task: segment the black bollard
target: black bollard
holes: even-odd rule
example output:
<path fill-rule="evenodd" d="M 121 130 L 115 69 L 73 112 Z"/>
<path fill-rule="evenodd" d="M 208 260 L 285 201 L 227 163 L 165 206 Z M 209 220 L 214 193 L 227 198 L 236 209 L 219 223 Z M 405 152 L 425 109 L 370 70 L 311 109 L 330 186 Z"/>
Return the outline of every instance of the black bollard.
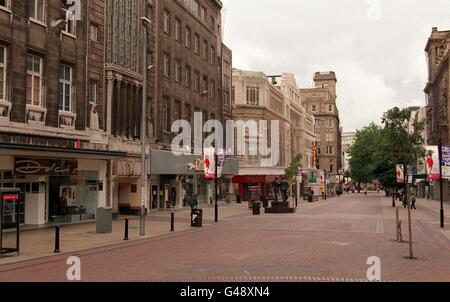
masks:
<path fill-rule="evenodd" d="M 54 253 L 60 253 L 60 227 L 58 224 L 55 228 L 55 248 Z"/>
<path fill-rule="evenodd" d="M 129 240 L 128 235 L 129 223 L 129 219 L 125 219 L 125 231 L 124 240 L 127 241 Z"/>
<path fill-rule="evenodd" d="M 175 213 L 172 212 L 171 215 L 171 230 L 169 231 L 173 232 L 175 231 L 174 222 L 174 217 Z"/>

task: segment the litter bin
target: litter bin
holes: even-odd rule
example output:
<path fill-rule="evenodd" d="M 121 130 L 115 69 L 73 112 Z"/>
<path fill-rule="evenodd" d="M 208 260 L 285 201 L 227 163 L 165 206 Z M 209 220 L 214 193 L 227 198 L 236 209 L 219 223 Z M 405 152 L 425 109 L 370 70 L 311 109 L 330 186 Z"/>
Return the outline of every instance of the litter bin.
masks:
<path fill-rule="evenodd" d="M 253 205 L 253 215 L 260 215 L 260 210 L 261 206 L 260 202 L 254 202 Z"/>
<path fill-rule="evenodd" d="M 203 212 L 202 209 L 192 209 L 191 212 L 191 227 L 202 227 L 202 216 Z"/>

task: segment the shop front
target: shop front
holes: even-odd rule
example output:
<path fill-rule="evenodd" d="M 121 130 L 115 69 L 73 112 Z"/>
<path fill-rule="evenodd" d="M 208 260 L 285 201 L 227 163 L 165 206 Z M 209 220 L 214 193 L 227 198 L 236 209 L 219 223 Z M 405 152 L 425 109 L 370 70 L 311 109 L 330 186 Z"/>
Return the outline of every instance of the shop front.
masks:
<path fill-rule="evenodd" d="M 10 149 L 0 149 L 0 188 L 19 188 L 24 197 L 23 205 L 19 207 L 21 223 L 27 225 L 44 225 L 50 223 L 68 223 L 82 221 L 95 220 L 97 209 L 103 207 L 111 207 L 108 179 L 108 166 L 111 158 L 124 156 L 124 154 L 89 150 L 70 150 L 58 148 L 41 148 L 35 149 L 29 145 L 27 150 L 18 147 L 14 155 L 6 155 L 15 147 L 9 145 Z"/>
<path fill-rule="evenodd" d="M 152 150 L 150 160 L 150 177 L 157 177 L 157 185 L 152 186 L 152 199 L 157 198 L 152 202 L 158 205 L 158 209 L 184 208 L 190 206 L 185 202 L 185 197 L 195 197 L 200 205 L 207 205 L 213 203 L 215 193 L 214 188 L 214 180 L 204 178 L 203 156 L 199 155 L 189 155 L 177 156 L 168 151 Z M 228 157 L 223 168 L 222 177 L 218 182 L 219 196 L 220 200 L 226 200 L 232 190 L 230 181 L 232 176 L 238 173 L 238 161 Z"/>

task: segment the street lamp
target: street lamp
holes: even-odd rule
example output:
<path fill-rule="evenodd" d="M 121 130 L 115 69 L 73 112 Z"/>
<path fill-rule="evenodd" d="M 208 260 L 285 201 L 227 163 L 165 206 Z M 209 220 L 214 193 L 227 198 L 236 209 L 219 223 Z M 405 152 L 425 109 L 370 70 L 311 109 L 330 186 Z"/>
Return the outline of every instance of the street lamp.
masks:
<path fill-rule="evenodd" d="M 443 204 L 443 187 L 442 168 L 442 164 L 443 158 L 442 153 L 442 149 L 443 143 L 442 145 L 442 140 L 440 137 L 439 141 L 439 145 L 438 149 L 439 153 L 439 162 L 440 182 L 440 222 L 441 228 L 444 228 L 445 226 L 444 205 Z"/>
<path fill-rule="evenodd" d="M 147 65 L 147 26 L 151 26 L 151 21 L 145 17 L 141 18 L 143 25 L 143 78 L 142 108 L 141 117 L 141 138 L 140 136 L 141 144 L 141 197 L 140 220 L 140 236 L 145 236 L 145 191 L 146 183 L 145 185 L 146 171 L 146 147 L 145 143 L 146 139 L 146 118 L 147 86 L 147 73 L 149 68 Z"/>

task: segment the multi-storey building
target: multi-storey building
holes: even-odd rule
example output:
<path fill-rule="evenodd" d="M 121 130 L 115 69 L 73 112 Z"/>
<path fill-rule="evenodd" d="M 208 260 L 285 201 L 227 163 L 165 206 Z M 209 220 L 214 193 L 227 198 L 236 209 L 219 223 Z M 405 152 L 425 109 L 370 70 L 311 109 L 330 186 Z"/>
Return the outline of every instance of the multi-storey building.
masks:
<path fill-rule="evenodd" d="M 291 128 L 289 119 L 290 111 L 289 103 L 285 98 L 283 93 L 274 85 L 269 81 L 267 76 L 261 72 L 248 71 L 233 69 L 233 120 L 238 121 L 254 121 L 258 122 L 262 120 L 268 121 L 269 132 L 264 129 L 257 129 L 260 131 L 256 131 L 247 130 L 245 138 L 246 146 L 244 155 L 240 158 L 239 171 L 239 175 L 233 178 L 233 183 L 238 184 L 240 196 L 244 200 L 256 200 L 260 194 L 268 196 L 272 192 L 271 184 L 275 177 L 280 177 L 284 175 L 284 171 L 291 161 Z M 263 166 L 260 161 L 264 158 L 258 151 L 258 155 L 250 155 L 249 144 L 259 140 L 263 134 L 267 137 L 267 141 L 271 141 L 271 130 L 270 122 L 274 120 L 279 121 L 279 145 L 271 148 L 277 148 L 279 153 L 279 161 L 271 166 Z"/>
<path fill-rule="evenodd" d="M 448 97 L 450 93 L 450 79 L 449 75 L 450 69 L 450 31 L 439 31 L 435 26 L 427 42 L 425 50 L 428 57 L 428 82 L 424 90 L 427 96 L 427 135 L 428 145 L 438 145 L 440 141 L 445 145 L 449 145 L 450 131 L 449 123 L 450 109 L 448 105 Z M 439 181 L 431 181 L 432 189 L 434 199 L 440 199 L 440 192 Z M 450 193 L 449 186 L 449 182 L 445 179 L 443 190 L 444 196 L 447 201 Z"/>
<path fill-rule="evenodd" d="M 122 152 L 113 152 L 108 149 L 107 124 L 107 107 L 104 101 L 104 51 L 105 1 L 81 1 L 78 13 L 74 15 L 63 6 L 63 1 L 30 0 L 26 1 L 5 0 L 0 2 L 0 186 L 4 188 L 15 187 L 21 188 L 26 201 L 21 207 L 21 222 L 32 225 L 39 225 L 48 222 L 70 222 L 76 220 L 95 219 L 98 207 L 111 207 L 111 159 L 127 156 Z"/>
<path fill-rule="evenodd" d="M 315 87 L 311 88 L 301 89 L 301 94 L 302 102 L 308 112 L 314 115 L 315 119 L 315 131 L 318 136 L 319 144 L 318 143 L 319 168 L 336 175 L 342 167 L 341 147 L 341 141 L 342 129 L 340 123 L 339 113 L 336 101 L 337 97 L 336 90 L 336 86 L 337 80 L 334 72 L 316 72 L 314 79 Z"/>
<path fill-rule="evenodd" d="M 351 158 L 350 154 L 350 150 L 351 146 L 355 143 L 356 139 L 356 132 L 346 132 L 342 134 L 342 152 L 343 160 L 342 158 L 343 164 L 343 168 L 344 172 L 346 172 L 350 170 L 350 158 Z"/>
<path fill-rule="evenodd" d="M 292 158 L 298 155 L 302 155 L 302 167 L 305 171 L 311 169 L 315 169 L 313 162 L 313 145 L 317 140 L 317 136 L 314 131 L 315 121 L 314 116 L 306 111 L 301 102 L 300 95 L 300 89 L 297 84 L 294 74 L 284 73 L 280 76 L 269 76 L 269 81 L 279 89 L 283 94 L 287 104 L 286 110 L 289 112 L 289 119 L 291 126 L 291 144 Z"/>
<path fill-rule="evenodd" d="M 140 1 L 128 0 L 108 0 L 108 27 L 106 69 L 108 85 L 108 102 L 111 106 L 110 145 L 113 150 L 126 150 L 129 155 L 127 159 L 115 161 L 115 211 L 136 212 L 140 209 L 140 179 L 141 171 L 140 130 L 143 71 L 143 25 L 140 19 L 144 15 L 151 23 L 148 27 L 148 52 L 147 97 L 146 126 L 147 140 L 146 155 L 149 159 L 146 165 L 147 176 L 146 187 L 146 206 L 149 210 L 167 208 L 169 204 L 179 207 L 185 206 L 182 201 L 186 193 L 198 195 L 200 202 L 209 202 L 212 195 L 212 184 L 200 177 L 201 171 L 190 171 L 187 164 L 194 162 L 196 158 L 187 156 L 182 158 L 173 156 L 170 144 L 177 133 L 172 132 L 173 123 L 181 119 L 190 122 L 194 131 L 194 114 L 199 113 L 202 118 L 201 123 L 211 120 L 223 121 L 225 114 L 230 112 L 230 104 L 224 104 L 229 97 L 231 89 L 231 75 L 232 53 L 222 42 L 221 14 L 222 4 L 219 0 L 145 0 Z M 185 147 L 200 154 L 203 150 L 195 150 L 187 143 Z"/>

